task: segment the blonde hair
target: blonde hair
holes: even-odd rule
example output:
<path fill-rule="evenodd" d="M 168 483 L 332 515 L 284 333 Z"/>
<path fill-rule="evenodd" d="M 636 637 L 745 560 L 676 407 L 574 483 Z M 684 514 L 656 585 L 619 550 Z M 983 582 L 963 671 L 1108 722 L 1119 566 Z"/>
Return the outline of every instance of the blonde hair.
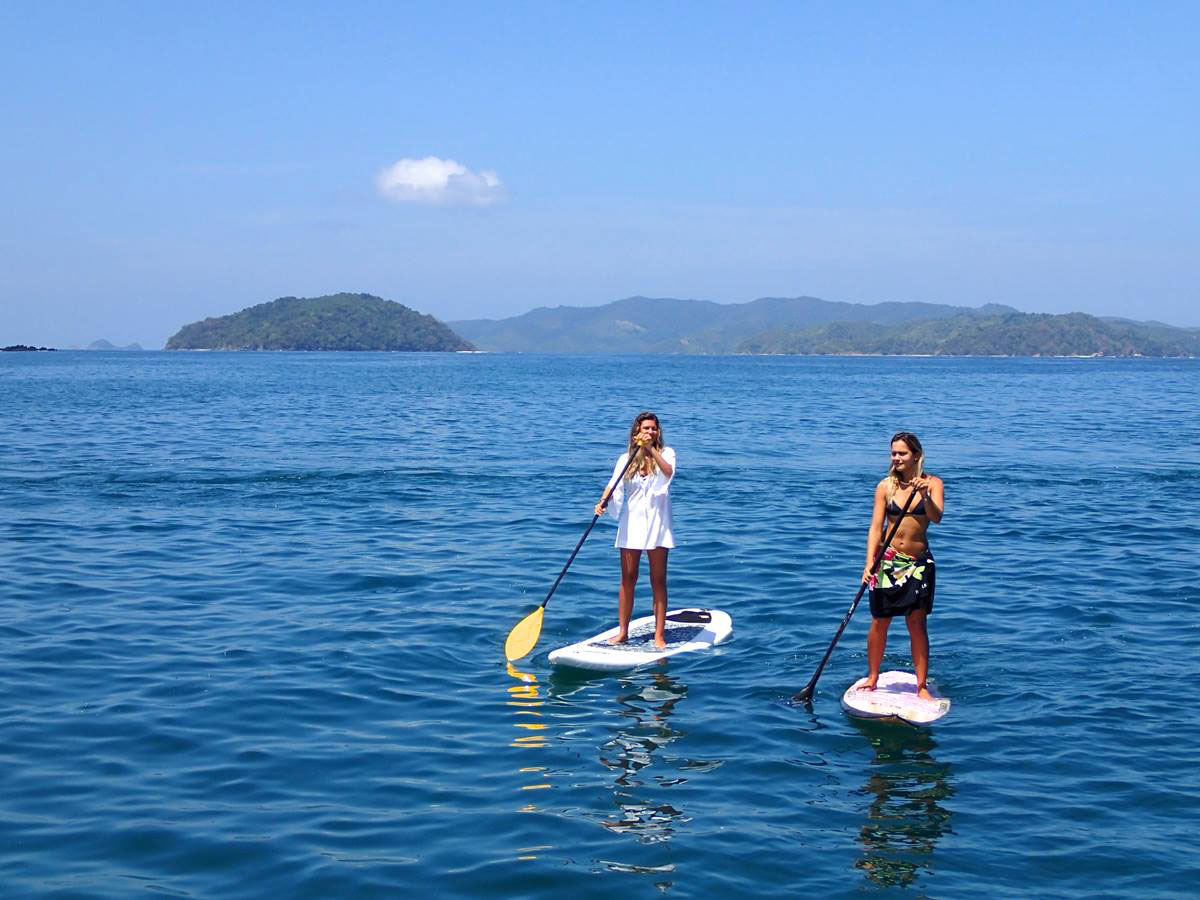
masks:
<path fill-rule="evenodd" d="M 920 477 L 923 472 L 924 451 L 922 445 L 916 435 L 910 432 L 902 431 L 895 434 L 889 443 L 889 447 L 897 441 L 902 441 L 914 455 L 916 463 L 916 471 L 914 477 Z M 889 467 L 887 478 L 888 485 L 886 499 L 890 502 L 898 489 L 901 482 L 893 467 Z"/>
<path fill-rule="evenodd" d="M 660 450 L 664 447 L 662 426 L 656 414 L 647 411 L 638 414 L 631 425 L 627 451 L 631 458 L 635 452 L 640 454 L 642 458 L 628 468 L 625 473 L 625 480 L 631 480 L 635 474 L 635 470 L 640 472 L 648 459 L 650 466 L 649 475 L 659 472 L 659 467 L 654 457 L 636 443 L 635 438 L 642 423 L 647 420 L 653 420 L 657 427 L 657 433 L 654 444 L 655 448 Z"/>

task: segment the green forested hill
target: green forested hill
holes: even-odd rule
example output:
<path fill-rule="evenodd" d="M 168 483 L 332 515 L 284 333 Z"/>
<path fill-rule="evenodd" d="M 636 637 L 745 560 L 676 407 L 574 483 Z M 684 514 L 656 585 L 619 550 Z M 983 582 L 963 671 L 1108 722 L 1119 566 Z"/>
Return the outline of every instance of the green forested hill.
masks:
<path fill-rule="evenodd" d="M 958 316 L 944 319 L 892 324 L 836 322 L 808 329 L 767 331 L 742 342 L 737 349 L 743 353 L 808 354 L 889 354 L 1047 356 L 1079 355 L 1176 357 L 1200 355 L 1200 330 L 1176 328 L 1160 324 L 1101 319 L 1080 312 L 1063 315 L 1014 313 L 994 316 Z"/>
<path fill-rule="evenodd" d="M 286 297 L 248 308 L 236 314 L 207 319 L 185 326 L 167 341 L 166 350 L 250 350 L 405 351 L 446 351 L 469 350 L 474 348 L 443 323 L 400 304 L 367 294 L 343 293 L 313 298 Z"/>
<path fill-rule="evenodd" d="M 482 349 L 515 352 L 587 353 L 735 353 L 740 343 L 769 330 L 810 328 L 834 322 L 879 322 L 892 323 L 972 315 L 998 315 L 1016 310 L 993 304 L 978 308 L 916 302 L 865 304 L 828 301 L 813 297 L 763 298 L 745 303 L 721 304 L 709 301 L 635 296 L 596 307 L 542 307 L 515 317 L 499 320 L 471 320 L 451 322 L 451 327 Z"/>
<path fill-rule="evenodd" d="M 483 350 L 564 353 L 706 353 L 1006 355 L 1200 356 L 1200 329 L 1177 328 L 1159 323 L 1099 318 L 1080 313 L 1061 315 L 1022 313 L 997 303 L 975 308 L 915 302 L 861 304 L 827 301 L 812 297 L 764 298 L 742 304 L 720 304 L 707 301 L 633 297 L 600 306 L 541 308 L 504 320 L 474 320 L 450 323 Z"/>

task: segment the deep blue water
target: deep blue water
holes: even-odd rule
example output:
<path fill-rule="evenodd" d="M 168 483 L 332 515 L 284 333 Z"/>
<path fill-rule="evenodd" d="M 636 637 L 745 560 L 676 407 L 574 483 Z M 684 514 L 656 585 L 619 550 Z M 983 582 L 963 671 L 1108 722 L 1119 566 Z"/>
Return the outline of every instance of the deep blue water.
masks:
<path fill-rule="evenodd" d="M 0 355 L 0 895 L 19 896 L 371 897 L 411 890 L 459 897 L 856 896 L 1195 896 L 1200 787 L 1196 707 L 1175 692 L 1198 683 L 1196 553 L 1200 543 L 1200 362 L 1145 360 L 581 357 L 387 354 L 77 353 Z M 719 606 L 733 615 L 735 635 L 712 654 L 614 678 L 551 672 L 547 651 L 607 627 L 615 617 L 617 561 L 611 526 L 598 526 L 549 606 L 540 645 L 531 657 L 507 668 L 500 647 L 509 629 L 539 602 L 582 532 L 635 412 L 654 408 L 679 459 L 670 586 L 673 605 Z M 939 568 L 931 673 L 955 707 L 933 730 L 854 723 L 839 711 L 838 694 L 865 670 L 865 603 L 836 651 L 811 710 L 788 701 L 810 676 L 858 586 L 872 487 L 887 466 L 887 437 L 901 427 L 918 432 L 947 488 L 947 518 L 930 533 Z M 895 623 L 886 667 L 909 665 L 907 637 Z M 650 608 L 644 572 L 637 614 Z"/>

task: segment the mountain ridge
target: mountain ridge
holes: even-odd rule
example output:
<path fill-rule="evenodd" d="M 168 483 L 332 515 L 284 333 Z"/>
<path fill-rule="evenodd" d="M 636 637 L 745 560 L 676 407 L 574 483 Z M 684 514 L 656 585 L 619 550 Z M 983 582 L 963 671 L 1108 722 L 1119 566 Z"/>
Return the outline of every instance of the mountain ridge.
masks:
<path fill-rule="evenodd" d="M 921 320 L 894 325 L 884 330 L 873 323 L 835 322 L 809 329 L 767 332 L 740 344 L 737 352 L 752 354 L 989 356 L 1107 356 L 1194 357 L 1200 355 L 1200 331 L 1150 323 L 1105 320 L 1085 313 L 1052 314 L 1017 312 L 993 316 L 960 316 L 937 320 Z"/>
<path fill-rule="evenodd" d="M 521 315 L 502 319 L 456 320 L 447 324 L 481 349 L 508 352 L 622 353 L 734 353 L 742 342 L 769 330 L 813 327 L 837 321 L 876 321 L 884 324 L 967 315 L 992 315 L 1017 311 L 997 303 L 975 308 L 917 302 L 887 302 L 876 304 L 856 304 L 807 296 L 791 298 L 765 297 L 739 304 L 721 304 L 705 300 L 633 296 L 595 307 L 539 307 Z"/>

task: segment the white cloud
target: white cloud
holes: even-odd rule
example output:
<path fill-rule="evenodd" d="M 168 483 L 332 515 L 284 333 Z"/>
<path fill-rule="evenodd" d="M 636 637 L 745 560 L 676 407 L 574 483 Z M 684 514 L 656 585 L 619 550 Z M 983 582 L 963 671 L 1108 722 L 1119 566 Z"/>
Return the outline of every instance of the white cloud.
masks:
<path fill-rule="evenodd" d="M 489 169 L 475 173 L 453 160 L 428 156 L 422 159 L 401 159 L 380 171 L 376 177 L 376 186 L 384 197 L 399 203 L 418 203 L 442 205 L 488 205 L 504 198 L 504 188 L 497 174 Z"/>

